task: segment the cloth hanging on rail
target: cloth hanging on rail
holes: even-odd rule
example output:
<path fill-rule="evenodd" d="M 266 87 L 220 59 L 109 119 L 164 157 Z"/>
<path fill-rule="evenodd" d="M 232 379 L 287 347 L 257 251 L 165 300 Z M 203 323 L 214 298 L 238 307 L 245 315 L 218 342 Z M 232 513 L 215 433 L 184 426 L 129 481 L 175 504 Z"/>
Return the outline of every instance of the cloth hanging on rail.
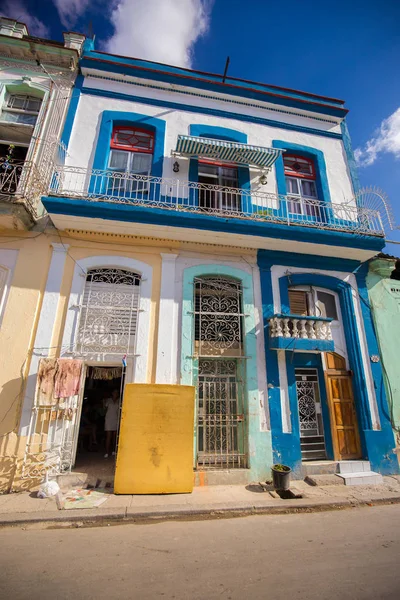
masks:
<path fill-rule="evenodd" d="M 58 369 L 58 360 L 55 358 L 43 358 L 39 360 L 37 387 L 37 394 L 36 401 L 39 406 L 50 406 L 58 403 L 54 396 L 54 390 L 55 380 Z"/>
<path fill-rule="evenodd" d="M 55 379 L 54 394 L 54 398 L 66 398 L 75 395 L 79 393 L 83 361 L 74 359 L 58 359 L 58 368 Z"/>
<path fill-rule="evenodd" d="M 89 377 L 96 380 L 110 380 L 122 377 L 122 367 L 91 367 L 90 370 Z"/>

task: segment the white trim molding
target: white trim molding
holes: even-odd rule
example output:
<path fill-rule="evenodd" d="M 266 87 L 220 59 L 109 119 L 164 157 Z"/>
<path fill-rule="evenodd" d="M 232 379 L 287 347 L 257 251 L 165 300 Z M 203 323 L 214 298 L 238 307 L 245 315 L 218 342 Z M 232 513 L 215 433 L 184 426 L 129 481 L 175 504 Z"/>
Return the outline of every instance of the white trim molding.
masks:
<path fill-rule="evenodd" d="M 52 243 L 53 250 L 45 289 L 40 314 L 29 371 L 22 412 L 20 427 L 20 436 L 26 436 L 28 432 L 36 385 L 37 373 L 40 358 L 48 356 L 51 342 L 54 324 L 56 317 L 68 248 L 67 244 Z"/>
<path fill-rule="evenodd" d="M 177 384 L 177 352 L 176 352 L 178 340 L 178 306 L 175 297 L 175 274 L 177 254 L 167 253 L 161 253 L 162 263 L 158 330 L 157 355 L 156 378 L 156 383 L 163 384 Z"/>
<path fill-rule="evenodd" d="M 0 249 L 0 327 L 3 319 L 13 275 L 18 256 L 19 250 L 4 249 Z"/>

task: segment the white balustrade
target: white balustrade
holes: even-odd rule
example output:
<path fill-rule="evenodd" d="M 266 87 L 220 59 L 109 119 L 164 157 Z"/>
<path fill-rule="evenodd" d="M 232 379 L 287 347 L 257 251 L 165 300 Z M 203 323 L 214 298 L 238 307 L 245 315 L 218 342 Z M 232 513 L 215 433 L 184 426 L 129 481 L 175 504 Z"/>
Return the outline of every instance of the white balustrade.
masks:
<path fill-rule="evenodd" d="M 288 316 L 274 316 L 269 320 L 270 326 L 270 336 L 274 338 L 294 338 L 316 340 L 323 340 L 332 341 L 332 336 L 331 325 L 330 321 L 323 320 L 320 318 L 301 318 L 294 316 Z"/>

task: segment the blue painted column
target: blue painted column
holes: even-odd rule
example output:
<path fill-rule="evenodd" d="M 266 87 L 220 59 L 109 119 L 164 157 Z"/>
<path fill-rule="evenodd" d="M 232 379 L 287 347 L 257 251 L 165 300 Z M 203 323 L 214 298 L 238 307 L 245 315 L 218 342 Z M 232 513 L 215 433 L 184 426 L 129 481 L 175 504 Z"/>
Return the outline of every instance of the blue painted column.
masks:
<path fill-rule="evenodd" d="M 291 432 L 283 432 L 283 423 L 281 401 L 281 386 L 279 373 L 278 356 L 278 351 L 269 349 L 269 318 L 273 316 L 274 312 L 271 271 L 270 265 L 264 267 L 260 264 L 261 287 L 264 331 L 266 361 L 268 373 L 268 396 L 270 415 L 273 457 L 274 463 L 282 463 L 291 467 L 295 474 L 300 475 L 301 471 L 301 452 L 298 428 L 292 426 L 296 413 L 293 413 L 293 407 L 291 402 Z"/>

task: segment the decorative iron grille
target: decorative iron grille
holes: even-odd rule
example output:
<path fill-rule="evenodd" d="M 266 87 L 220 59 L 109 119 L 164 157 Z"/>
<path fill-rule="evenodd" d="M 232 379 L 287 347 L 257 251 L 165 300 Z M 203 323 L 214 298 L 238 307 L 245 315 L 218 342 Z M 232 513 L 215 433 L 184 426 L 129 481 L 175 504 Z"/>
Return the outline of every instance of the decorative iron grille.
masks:
<path fill-rule="evenodd" d="M 101 268 L 88 270 L 81 309 L 76 350 L 78 354 L 83 356 L 94 355 L 99 359 L 114 355 L 134 355 L 140 296 L 140 276 L 132 272 L 115 268 Z"/>
<path fill-rule="evenodd" d="M 300 429 L 300 439 L 302 456 L 302 460 L 309 460 L 322 459 L 326 458 L 326 453 L 324 431 L 323 426 L 321 401 L 318 377 L 318 372 L 313 369 L 295 369 L 298 406 Z"/>
<path fill-rule="evenodd" d="M 243 355 L 243 304 L 241 283 L 229 278 L 214 276 L 205 276 L 194 280 L 194 323 L 195 353 L 199 358 L 198 369 L 198 419 L 197 423 L 198 439 L 198 465 L 204 468 L 242 468 L 247 466 L 244 413 L 245 361 L 240 359 Z"/>
<path fill-rule="evenodd" d="M 205 468 L 247 468 L 247 459 L 245 451 L 244 389 L 244 383 L 239 373 L 245 367 L 235 359 L 227 360 L 215 359 L 205 360 L 199 359 L 198 391 L 198 466 Z"/>
<path fill-rule="evenodd" d="M 199 356 L 241 356 L 243 352 L 243 332 L 242 319 L 244 315 L 242 311 L 242 290 L 241 283 L 228 278 L 210 276 L 195 279 L 195 353 Z"/>

